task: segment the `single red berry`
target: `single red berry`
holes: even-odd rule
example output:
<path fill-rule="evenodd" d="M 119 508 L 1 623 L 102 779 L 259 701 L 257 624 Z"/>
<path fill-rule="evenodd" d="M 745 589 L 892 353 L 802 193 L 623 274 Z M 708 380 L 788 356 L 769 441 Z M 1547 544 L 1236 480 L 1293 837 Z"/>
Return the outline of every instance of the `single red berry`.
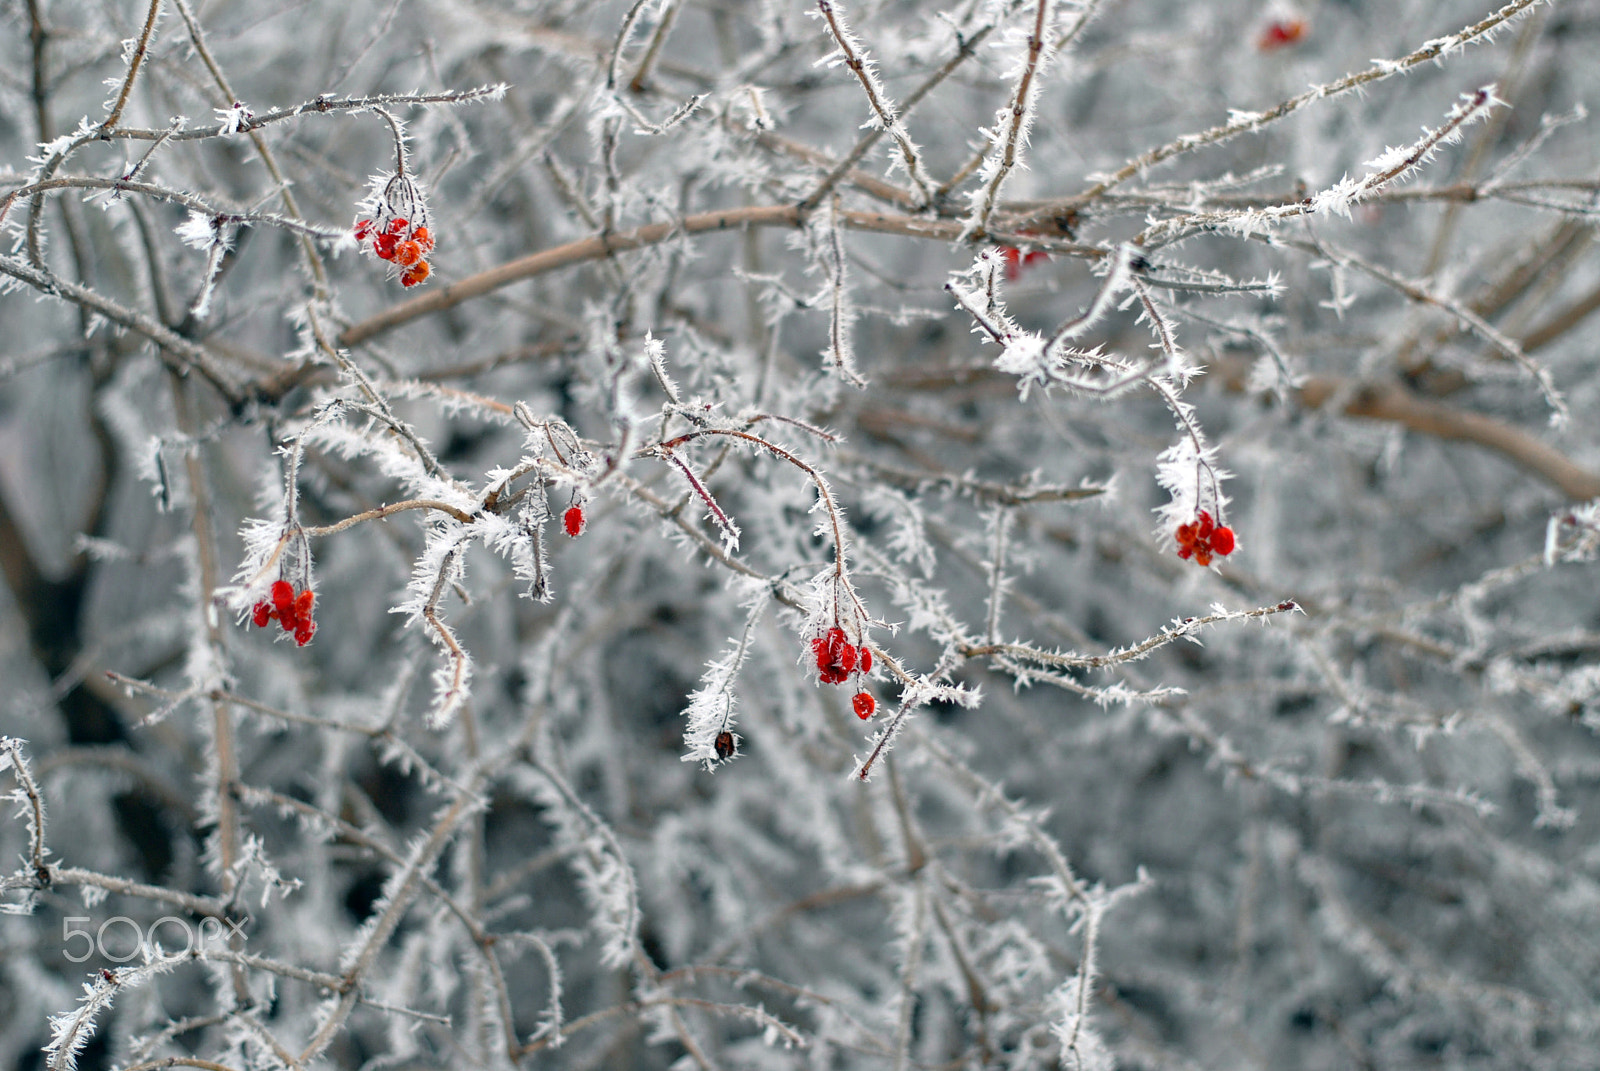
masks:
<path fill-rule="evenodd" d="M 372 220 L 366 219 L 362 219 L 357 221 L 354 227 L 354 237 L 359 242 L 364 241 L 370 235 L 372 228 Z"/>
<path fill-rule="evenodd" d="M 408 225 L 408 221 L 403 218 L 395 218 L 389 224 L 387 230 L 387 234 L 397 236 L 402 234 L 406 229 Z"/>
<path fill-rule="evenodd" d="M 1198 514 L 1197 540 L 1202 541 L 1209 539 L 1215 527 L 1213 519 L 1208 511 L 1203 510 Z"/>
<path fill-rule="evenodd" d="M 576 538 L 582 534 L 586 525 L 586 518 L 582 505 L 573 505 L 566 510 L 563 517 L 563 523 L 566 534 L 572 538 Z"/>
<path fill-rule="evenodd" d="M 1008 281 L 1014 281 L 1021 276 L 1021 250 L 1014 246 L 1000 246 L 997 251 L 1005 263 L 1005 276 Z"/>
<path fill-rule="evenodd" d="M 396 251 L 397 239 L 393 234 L 380 234 L 374 239 L 373 246 L 374 254 L 383 260 L 393 260 Z"/>
<path fill-rule="evenodd" d="M 1022 276 L 1024 269 L 1038 262 L 1050 260 L 1047 252 L 1036 250 L 1023 254 L 1019 247 L 1012 246 L 999 246 L 998 253 L 1005 262 L 1005 275 L 1007 280 L 1014 282 Z"/>
<path fill-rule="evenodd" d="M 1274 20 L 1263 31 L 1257 41 L 1257 48 L 1262 51 L 1271 51 L 1298 43 L 1303 38 L 1306 28 L 1305 19 L 1294 18 Z"/>
<path fill-rule="evenodd" d="M 876 705 L 874 697 L 866 691 L 861 691 L 854 696 L 852 702 L 853 709 L 859 718 L 863 720 L 869 719 L 875 711 Z"/>
<path fill-rule="evenodd" d="M 256 603 L 253 609 L 252 618 L 256 627 L 263 628 L 276 616 L 267 602 L 263 600 Z"/>
<path fill-rule="evenodd" d="M 862 674 L 871 673 L 872 661 L 872 655 L 870 650 L 863 645 L 859 650 L 858 668 Z"/>
<path fill-rule="evenodd" d="M 281 612 L 291 607 L 294 599 L 294 590 L 292 585 L 287 581 L 279 579 L 271 585 L 271 596 L 274 606 Z"/>
<path fill-rule="evenodd" d="M 309 643 L 316 630 L 316 625 L 308 620 L 301 622 L 294 632 L 295 639 L 297 646 L 302 647 Z"/>
<path fill-rule="evenodd" d="M 312 617 L 315 594 L 309 588 L 300 592 L 295 598 L 294 607 L 296 615 L 308 623 Z"/>
<path fill-rule="evenodd" d="M 1213 532 L 1211 538 L 1211 548 L 1214 553 L 1225 557 L 1233 552 L 1235 545 L 1235 538 L 1232 529 L 1227 526 L 1219 526 Z"/>

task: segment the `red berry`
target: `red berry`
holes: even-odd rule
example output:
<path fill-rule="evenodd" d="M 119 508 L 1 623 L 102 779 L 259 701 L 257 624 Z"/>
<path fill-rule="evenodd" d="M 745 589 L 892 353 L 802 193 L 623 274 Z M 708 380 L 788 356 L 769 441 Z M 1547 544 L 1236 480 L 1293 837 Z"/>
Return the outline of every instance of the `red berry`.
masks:
<path fill-rule="evenodd" d="M 1208 511 L 1203 510 L 1198 514 L 1197 540 L 1203 541 L 1208 540 L 1214 529 L 1214 522 Z"/>
<path fill-rule="evenodd" d="M 395 257 L 397 238 L 392 234 L 380 234 L 374 239 L 373 246 L 374 254 L 383 260 L 391 260 Z"/>
<path fill-rule="evenodd" d="M 875 711 L 876 705 L 875 700 L 871 694 L 865 691 L 861 691 L 854 696 L 852 702 L 853 709 L 859 718 L 863 720 L 869 719 Z"/>
<path fill-rule="evenodd" d="M 313 591 L 308 589 L 300 592 L 296 597 L 294 604 L 295 614 L 307 622 L 311 621 L 315 596 Z"/>
<path fill-rule="evenodd" d="M 357 222 L 354 227 L 354 237 L 359 242 L 363 241 L 368 237 L 371 232 L 372 226 L 372 221 L 368 219 L 357 220 Z"/>
<path fill-rule="evenodd" d="M 399 243 L 395 248 L 394 261 L 402 266 L 409 267 L 417 263 L 422 258 L 422 251 L 419 243 L 413 240 L 407 240 Z"/>
<path fill-rule="evenodd" d="M 1263 51 L 1269 51 L 1298 43 L 1303 38 L 1306 28 L 1305 20 L 1295 18 L 1284 20 L 1275 20 L 1266 27 L 1258 39 L 1257 48 Z"/>
<path fill-rule="evenodd" d="M 1211 549 L 1219 556 L 1226 556 L 1232 553 L 1235 546 L 1235 539 L 1233 531 L 1227 526 L 1220 526 L 1213 531 L 1211 539 Z"/>
<path fill-rule="evenodd" d="M 999 246 L 997 251 L 1005 263 L 1005 275 L 1008 281 L 1015 281 L 1021 277 L 1025 268 L 1037 262 L 1050 260 L 1048 253 L 1038 250 L 1023 254 L 1019 248 L 1014 246 Z"/>
<path fill-rule="evenodd" d="M 859 650 L 858 668 L 862 674 L 871 673 L 872 659 L 872 655 L 870 650 L 863 645 Z"/>
<path fill-rule="evenodd" d="M 818 670 L 826 670 L 831 660 L 827 646 L 827 640 L 821 636 L 811 639 L 811 644 Z"/>
<path fill-rule="evenodd" d="M 303 621 L 295 630 L 294 634 L 297 646 L 302 647 L 309 643 L 316 630 L 315 624 L 309 621 Z"/>
<path fill-rule="evenodd" d="M 287 581 L 279 579 L 271 585 L 271 597 L 273 603 L 280 613 L 291 607 L 294 599 L 294 590 L 292 585 Z"/>
<path fill-rule="evenodd" d="M 253 623 L 259 628 L 264 628 L 275 616 L 268 603 L 263 600 L 255 604 L 252 614 Z"/>
<path fill-rule="evenodd" d="M 417 228 L 413 236 L 413 240 L 418 243 L 424 254 L 431 252 L 435 244 L 428 228 L 425 226 Z"/>
<path fill-rule="evenodd" d="M 572 538 L 576 538 L 582 534 L 586 525 L 586 519 L 584 511 L 581 505 L 573 505 L 566 510 L 563 517 L 563 523 L 566 534 Z"/>
<path fill-rule="evenodd" d="M 825 633 L 824 639 L 827 656 L 827 660 L 830 664 L 838 660 L 840 650 L 847 642 L 846 634 L 842 628 L 835 626 Z"/>
<path fill-rule="evenodd" d="M 1014 246 L 1000 246 L 997 251 L 1005 263 L 1004 275 L 1008 281 L 1014 281 L 1021 276 L 1021 250 Z"/>
<path fill-rule="evenodd" d="M 408 221 L 403 218 L 395 218 L 389 224 L 387 230 L 387 234 L 397 236 L 403 233 L 408 225 Z"/>

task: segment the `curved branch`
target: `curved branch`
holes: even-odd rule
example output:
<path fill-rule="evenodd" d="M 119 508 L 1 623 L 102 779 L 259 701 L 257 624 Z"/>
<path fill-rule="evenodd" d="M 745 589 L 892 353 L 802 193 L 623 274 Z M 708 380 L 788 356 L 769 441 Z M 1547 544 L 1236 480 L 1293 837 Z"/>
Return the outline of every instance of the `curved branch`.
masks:
<path fill-rule="evenodd" d="M 1348 416 L 1396 422 L 1413 431 L 1446 440 L 1471 442 L 1496 452 L 1554 486 L 1576 502 L 1600 497 L 1600 477 L 1521 429 L 1491 417 L 1422 398 L 1397 383 L 1362 385 L 1350 393 L 1350 383 L 1333 377 L 1311 377 L 1297 391 L 1297 399 L 1308 408 L 1317 409 L 1339 396 L 1350 394 L 1341 411 Z"/>
<path fill-rule="evenodd" d="M 707 211 L 674 221 L 648 224 L 630 230 L 585 238 L 517 258 L 418 297 L 407 300 L 347 328 L 337 339 L 341 346 L 352 347 L 409 322 L 487 294 L 521 280 L 575 264 L 661 243 L 681 235 L 743 230 L 752 227 L 798 227 L 804 215 L 798 205 L 740 207 Z M 853 230 L 950 241 L 960 241 L 962 227 L 958 222 L 905 215 L 840 210 L 838 224 Z M 1015 238 L 1053 253 L 1095 258 L 1107 255 L 1104 249 L 1067 242 L 1044 240 L 1032 235 Z M 1011 235 L 989 235 L 998 241 Z"/>

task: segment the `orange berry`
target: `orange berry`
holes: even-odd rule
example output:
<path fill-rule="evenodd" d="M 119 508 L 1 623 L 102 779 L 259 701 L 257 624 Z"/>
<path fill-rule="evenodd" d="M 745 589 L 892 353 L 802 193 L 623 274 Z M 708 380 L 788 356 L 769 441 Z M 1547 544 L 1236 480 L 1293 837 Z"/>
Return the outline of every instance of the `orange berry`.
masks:
<path fill-rule="evenodd" d="M 434 241 L 427 227 L 423 226 L 418 228 L 412 236 L 413 240 L 419 245 L 424 253 L 431 253 L 434 247 Z"/>
<path fill-rule="evenodd" d="M 418 260 L 416 263 L 405 269 L 400 278 L 401 286 L 408 288 L 415 286 L 427 279 L 431 270 L 427 260 Z"/>
<path fill-rule="evenodd" d="M 419 244 L 413 240 L 407 240 L 399 243 L 395 248 L 394 261 L 404 267 L 410 267 L 419 261 L 422 257 L 422 251 Z"/>

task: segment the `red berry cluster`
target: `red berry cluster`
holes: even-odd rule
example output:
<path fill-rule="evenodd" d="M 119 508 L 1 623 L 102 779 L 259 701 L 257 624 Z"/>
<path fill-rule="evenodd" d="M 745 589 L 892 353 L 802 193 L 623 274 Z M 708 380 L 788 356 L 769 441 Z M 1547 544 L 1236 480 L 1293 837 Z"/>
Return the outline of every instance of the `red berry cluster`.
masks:
<path fill-rule="evenodd" d="M 586 526 L 586 515 L 582 505 L 574 504 L 567 509 L 563 516 L 563 524 L 566 534 L 571 538 L 576 538 L 582 534 Z"/>
<path fill-rule="evenodd" d="M 1231 528 L 1225 525 L 1216 525 L 1208 511 L 1200 510 L 1196 521 L 1179 526 L 1176 533 L 1179 557 L 1185 560 L 1192 559 L 1201 566 L 1210 566 L 1213 556 L 1224 557 L 1232 553 L 1235 547 L 1235 537 Z"/>
<path fill-rule="evenodd" d="M 271 602 L 264 600 L 257 603 L 253 609 L 252 618 L 255 626 L 265 628 L 270 621 L 279 621 L 286 632 L 292 632 L 298 646 L 304 646 L 312 639 L 317 627 L 313 619 L 314 592 L 308 589 L 296 593 L 293 586 L 287 581 L 281 579 L 273 583 L 271 590 Z"/>
<path fill-rule="evenodd" d="M 1037 262 L 1049 260 L 1049 253 L 1037 250 L 1025 254 L 1016 246 L 1002 245 L 997 250 L 1006 264 L 1005 273 L 1007 281 L 1013 282 L 1020 278 L 1026 268 Z"/>
<path fill-rule="evenodd" d="M 844 630 L 836 625 L 819 637 L 812 639 L 811 643 L 821 682 L 831 684 L 843 683 L 853 674 L 871 673 L 872 653 L 865 645 L 857 646 L 850 643 Z M 852 705 L 855 713 L 864 720 L 871 717 L 877 705 L 872 695 L 864 690 L 853 696 Z"/>
<path fill-rule="evenodd" d="M 1305 20 L 1300 18 L 1277 19 L 1269 23 L 1263 30 L 1257 42 L 1258 49 L 1262 51 L 1272 51 L 1299 43 L 1304 36 L 1307 28 Z"/>
<path fill-rule="evenodd" d="M 374 255 L 401 268 L 400 281 L 403 287 L 409 288 L 419 284 L 429 277 L 431 269 L 426 257 L 434 249 L 434 240 L 426 225 L 413 226 L 406 218 L 396 217 L 383 226 L 370 219 L 358 220 L 353 231 L 356 241 L 365 247 L 369 242 Z"/>

